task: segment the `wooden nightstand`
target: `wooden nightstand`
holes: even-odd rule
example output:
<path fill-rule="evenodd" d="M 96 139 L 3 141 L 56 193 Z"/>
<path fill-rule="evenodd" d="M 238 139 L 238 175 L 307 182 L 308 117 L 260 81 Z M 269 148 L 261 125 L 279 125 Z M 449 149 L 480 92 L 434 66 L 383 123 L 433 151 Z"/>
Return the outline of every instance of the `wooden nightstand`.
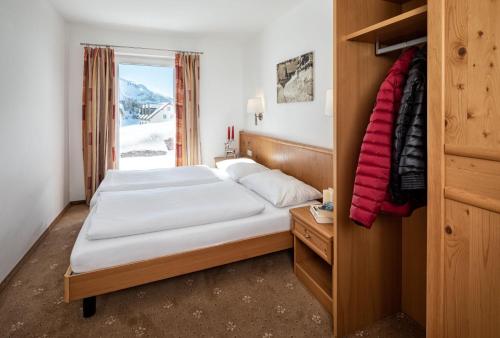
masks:
<path fill-rule="evenodd" d="M 227 159 L 227 158 L 223 156 L 218 156 L 220 157 L 216 157 L 214 158 L 215 168 L 217 164 L 217 163 L 223 161 Z"/>
<path fill-rule="evenodd" d="M 217 163 L 222 161 L 231 159 L 246 158 L 246 156 L 239 156 L 235 158 L 231 157 L 227 158 L 223 156 L 217 156 L 219 157 L 214 157 L 214 162 L 216 167 Z"/>
<path fill-rule="evenodd" d="M 324 306 L 332 314 L 332 289 L 333 223 L 321 224 L 317 223 L 312 215 L 310 214 L 309 207 L 302 207 L 289 210 L 292 216 L 292 230 L 294 237 L 294 271 L 299 280 L 303 283 Z"/>

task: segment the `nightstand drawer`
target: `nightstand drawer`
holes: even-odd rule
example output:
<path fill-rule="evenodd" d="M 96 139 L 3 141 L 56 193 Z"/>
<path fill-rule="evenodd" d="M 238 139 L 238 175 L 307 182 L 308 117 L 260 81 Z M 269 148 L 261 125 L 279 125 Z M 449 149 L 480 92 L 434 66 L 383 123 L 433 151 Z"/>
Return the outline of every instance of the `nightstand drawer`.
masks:
<path fill-rule="evenodd" d="M 310 227 L 300 221 L 301 220 L 293 219 L 293 230 L 294 234 L 298 237 L 309 247 L 314 251 L 321 257 L 330 264 L 332 264 L 332 242 L 330 238 L 325 238 L 318 232 L 317 232 Z"/>

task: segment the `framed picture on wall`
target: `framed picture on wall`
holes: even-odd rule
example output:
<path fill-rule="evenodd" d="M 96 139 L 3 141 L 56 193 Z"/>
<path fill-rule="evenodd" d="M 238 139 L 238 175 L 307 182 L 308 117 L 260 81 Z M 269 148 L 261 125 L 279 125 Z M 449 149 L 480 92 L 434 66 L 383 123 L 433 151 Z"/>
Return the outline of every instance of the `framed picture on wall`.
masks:
<path fill-rule="evenodd" d="M 280 103 L 305 102 L 314 101 L 314 53 L 310 52 L 301 56 L 282 62 L 277 65 L 277 102 Z"/>

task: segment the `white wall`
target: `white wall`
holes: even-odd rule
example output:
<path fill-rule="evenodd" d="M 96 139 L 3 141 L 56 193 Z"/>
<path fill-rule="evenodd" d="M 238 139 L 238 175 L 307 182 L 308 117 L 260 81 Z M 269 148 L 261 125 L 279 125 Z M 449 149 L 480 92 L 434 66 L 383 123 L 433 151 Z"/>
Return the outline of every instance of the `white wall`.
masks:
<path fill-rule="evenodd" d="M 245 129 L 294 141 L 331 148 L 333 143 L 333 124 L 332 119 L 324 115 L 326 95 L 327 89 L 332 89 L 333 82 L 333 1 L 327 0 L 306 0 L 268 26 L 256 37 L 247 42 L 245 51 L 244 72 L 244 101 L 254 96 L 263 96 L 265 100 L 265 106 L 264 120 L 255 128 L 253 116 L 247 114 L 245 118 Z M 277 104 L 276 75 L 276 65 L 281 62 L 306 53 L 314 51 L 315 65 L 315 97 L 314 102 Z"/>
<path fill-rule="evenodd" d="M 0 80 L 0 280 L 1 282 L 68 202 L 68 169 L 65 100 L 65 45 L 64 22 L 46 0 L 1 0 L 0 5 L 0 62 L 2 69 Z"/>
<path fill-rule="evenodd" d="M 225 132 L 227 125 L 234 125 L 237 130 L 243 127 L 244 123 L 241 107 L 243 99 L 242 90 L 242 44 L 237 40 L 226 38 L 205 37 L 201 38 L 147 31 L 134 31 L 78 24 L 70 24 L 69 29 L 69 139 L 70 173 L 70 200 L 84 200 L 82 147 L 81 142 L 81 96 L 83 57 L 81 42 L 134 46 L 188 50 L 199 50 L 205 52 L 201 57 L 201 93 L 200 100 L 202 156 L 204 164 L 212 165 L 214 157 L 222 154 L 224 150 Z"/>

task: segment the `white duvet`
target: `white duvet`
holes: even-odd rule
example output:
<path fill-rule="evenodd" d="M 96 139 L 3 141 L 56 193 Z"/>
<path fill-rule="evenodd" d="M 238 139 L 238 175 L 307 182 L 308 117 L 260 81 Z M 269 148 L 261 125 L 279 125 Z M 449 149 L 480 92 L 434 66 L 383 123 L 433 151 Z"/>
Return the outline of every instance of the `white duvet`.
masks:
<path fill-rule="evenodd" d="M 266 208 L 263 203 L 247 192 L 245 188 L 232 181 L 221 182 L 190 186 L 163 188 L 133 191 L 109 192 L 103 192 L 98 195 L 95 207 L 88 220 L 90 224 L 87 230 L 87 239 L 92 240 L 114 238 L 207 224 L 249 217 L 260 213 Z"/>
<path fill-rule="evenodd" d="M 190 166 L 186 167 L 180 167 L 164 169 L 142 170 L 125 171 L 115 170 L 109 170 L 92 198 L 90 205 L 92 208 L 96 203 L 99 193 L 113 191 L 124 191 L 180 186 L 185 186 L 209 183 L 220 181 L 219 177 L 211 169 L 206 166 Z"/>

